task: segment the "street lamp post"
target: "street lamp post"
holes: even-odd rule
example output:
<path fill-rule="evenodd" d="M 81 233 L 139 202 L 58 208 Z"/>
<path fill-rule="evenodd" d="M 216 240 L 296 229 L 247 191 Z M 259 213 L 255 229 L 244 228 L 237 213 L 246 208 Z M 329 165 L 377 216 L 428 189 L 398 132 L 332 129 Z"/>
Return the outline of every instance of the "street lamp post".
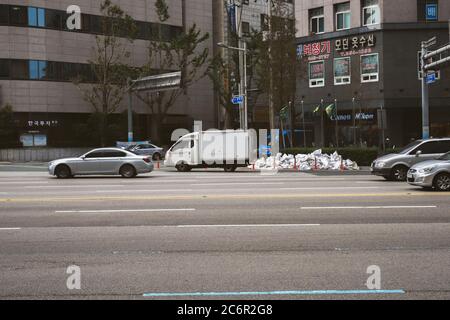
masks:
<path fill-rule="evenodd" d="M 353 142 L 354 148 L 356 145 L 356 135 L 357 130 L 356 123 L 356 118 L 355 101 L 355 97 L 353 97 L 352 100 L 353 118 Z"/>
<path fill-rule="evenodd" d="M 304 102 L 302 99 L 301 103 L 302 113 L 302 118 L 303 134 L 304 146 L 306 149 L 307 145 L 306 133 L 305 118 L 304 106 Z"/>
<path fill-rule="evenodd" d="M 232 47 L 224 43 L 218 43 L 217 45 L 226 49 L 238 51 L 244 55 L 243 62 L 243 70 L 241 73 L 241 84 L 240 86 L 242 95 L 244 96 L 243 109 L 243 113 L 240 119 L 240 125 L 242 130 L 248 130 L 248 98 L 247 75 L 247 54 L 248 50 L 246 41 L 242 41 L 243 45 L 243 48 Z"/>

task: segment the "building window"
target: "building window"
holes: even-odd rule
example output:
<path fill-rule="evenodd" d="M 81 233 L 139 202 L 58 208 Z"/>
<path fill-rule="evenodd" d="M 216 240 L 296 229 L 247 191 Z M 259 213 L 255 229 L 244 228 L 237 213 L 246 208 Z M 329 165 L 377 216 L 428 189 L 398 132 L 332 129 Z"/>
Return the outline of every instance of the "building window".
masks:
<path fill-rule="evenodd" d="M 28 7 L 28 25 L 34 27 L 45 27 L 45 9 L 32 7 Z"/>
<path fill-rule="evenodd" d="M 351 82 L 351 59 L 350 57 L 347 57 L 343 58 L 336 58 L 334 61 L 334 84 L 337 85 L 343 85 L 350 84 Z"/>
<path fill-rule="evenodd" d="M 31 60 L 29 62 L 29 77 L 31 80 L 35 80 L 44 79 L 46 76 L 47 62 L 45 61 Z"/>
<path fill-rule="evenodd" d="M 348 2 L 346 3 L 339 4 L 335 6 L 336 14 L 336 31 L 350 29 L 351 25 L 351 18 L 350 3 Z"/>
<path fill-rule="evenodd" d="M 249 35 L 250 33 L 250 23 L 248 22 L 242 22 L 242 33 L 245 35 Z"/>
<path fill-rule="evenodd" d="M 363 25 L 366 26 L 372 25 L 379 24 L 381 20 L 380 13 L 380 8 L 378 2 L 378 0 L 363 0 L 363 6 L 362 10 L 363 20 Z"/>
<path fill-rule="evenodd" d="M 316 9 L 310 10 L 310 33 L 313 34 L 318 34 L 323 33 L 325 32 L 324 23 L 324 11 L 323 6 L 322 8 L 318 8 Z"/>
<path fill-rule="evenodd" d="M 29 65 L 27 60 L 11 60 L 10 67 L 10 75 L 11 79 L 16 80 L 27 80 L 29 77 Z"/>
<path fill-rule="evenodd" d="M 8 79 L 10 76 L 10 71 L 9 60 L 7 59 L 0 59 L 0 79 Z"/>
<path fill-rule="evenodd" d="M 379 56 L 377 52 L 376 54 L 362 55 L 361 58 L 361 82 L 365 83 L 366 82 L 377 82 L 379 79 Z"/>
<path fill-rule="evenodd" d="M 318 61 L 312 62 L 309 63 L 309 85 L 311 88 L 316 87 L 323 87 L 325 84 L 325 64 L 323 60 L 322 61 Z"/>
<path fill-rule="evenodd" d="M 9 23 L 9 16 L 8 5 L 0 4 L 0 25 L 8 25 Z"/>
<path fill-rule="evenodd" d="M 439 0 L 418 0 L 417 3 L 418 20 L 419 22 L 432 21 L 438 21 L 439 7 Z"/>
<path fill-rule="evenodd" d="M 11 25 L 16 26 L 27 26 L 28 24 L 28 18 L 27 7 L 21 6 L 10 6 L 9 15 L 9 20 Z"/>

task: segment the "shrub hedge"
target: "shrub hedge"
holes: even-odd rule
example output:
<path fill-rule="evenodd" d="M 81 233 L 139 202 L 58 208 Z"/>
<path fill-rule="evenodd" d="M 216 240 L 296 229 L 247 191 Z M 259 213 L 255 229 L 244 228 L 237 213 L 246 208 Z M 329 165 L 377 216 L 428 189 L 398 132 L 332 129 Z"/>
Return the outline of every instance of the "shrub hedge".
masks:
<path fill-rule="evenodd" d="M 376 148 L 368 148 L 364 149 L 358 148 L 322 148 L 322 152 L 325 154 L 332 154 L 336 151 L 345 159 L 349 159 L 357 162 L 359 166 L 370 166 L 373 161 L 379 156 L 379 150 Z M 279 151 L 282 153 L 289 154 L 309 154 L 313 152 L 319 148 L 288 148 Z"/>

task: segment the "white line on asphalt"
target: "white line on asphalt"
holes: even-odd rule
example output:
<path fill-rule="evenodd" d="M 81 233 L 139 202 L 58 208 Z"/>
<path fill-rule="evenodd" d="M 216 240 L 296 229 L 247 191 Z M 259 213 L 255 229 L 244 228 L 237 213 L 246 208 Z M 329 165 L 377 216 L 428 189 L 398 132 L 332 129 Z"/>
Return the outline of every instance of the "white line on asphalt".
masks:
<path fill-rule="evenodd" d="M 138 212 L 173 212 L 192 211 L 196 211 L 196 209 L 194 208 L 183 208 L 179 209 L 132 209 L 110 210 L 77 210 L 59 211 L 55 211 L 55 213 L 122 213 L 131 212 L 129 213 Z"/>
<path fill-rule="evenodd" d="M 330 210 L 349 209 L 428 209 L 437 208 L 437 206 L 350 206 L 348 207 L 302 207 L 299 209 L 304 210 Z"/>
<path fill-rule="evenodd" d="M 223 183 L 205 183 L 199 184 L 201 183 L 195 184 L 191 184 L 191 186 L 217 186 L 236 185 L 282 185 L 285 183 L 283 182 L 276 182 L 272 183 L 262 182 L 255 182 L 237 183 L 230 183 L 227 182 Z"/>
<path fill-rule="evenodd" d="M 125 185 L 106 185 L 108 184 L 102 185 L 92 185 L 86 184 L 88 185 L 57 185 L 47 186 L 49 185 L 41 186 L 26 186 L 25 189 L 36 189 L 47 188 L 45 189 L 55 188 L 59 189 L 60 188 L 87 188 L 110 187 L 125 187 Z"/>
<path fill-rule="evenodd" d="M 302 187 L 304 188 L 300 187 L 296 188 L 295 187 L 291 188 L 280 188 L 280 190 L 335 190 L 337 191 L 345 189 L 347 190 L 358 189 L 380 189 L 383 187 Z"/>
<path fill-rule="evenodd" d="M 0 228 L 0 231 L 14 231 L 21 230 L 21 228 Z"/>
<path fill-rule="evenodd" d="M 243 224 L 241 225 L 179 225 L 175 227 L 180 228 L 261 228 L 259 227 L 266 228 L 279 227 L 283 228 L 294 227 L 313 227 L 320 226 L 320 224 Z"/>
<path fill-rule="evenodd" d="M 124 193 L 143 192 L 192 192 L 195 190 L 191 189 L 185 189 L 181 188 L 179 189 L 140 189 L 120 190 L 97 190 L 96 193 Z"/>

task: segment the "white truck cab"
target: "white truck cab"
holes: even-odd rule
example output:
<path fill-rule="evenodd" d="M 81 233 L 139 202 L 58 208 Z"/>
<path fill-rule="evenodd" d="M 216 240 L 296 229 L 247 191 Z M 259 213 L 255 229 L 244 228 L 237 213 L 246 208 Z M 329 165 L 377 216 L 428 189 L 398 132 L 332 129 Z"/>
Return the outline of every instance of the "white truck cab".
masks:
<path fill-rule="evenodd" d="M 252 159 L 252 155 L 256 158 L 256 136 L 254 139 L 249 131 L 237 130 L 228 130 L 224 131 L 207 131 L 191 133 L 182 137 L 167 151 L 164 164 L 168 167 L 175 167 L 178 171 L 185 172 L 192 170 L 194 168 L 222 168 L 228 172 L 233 172 L 239 167 L 246 167 Z"/>

